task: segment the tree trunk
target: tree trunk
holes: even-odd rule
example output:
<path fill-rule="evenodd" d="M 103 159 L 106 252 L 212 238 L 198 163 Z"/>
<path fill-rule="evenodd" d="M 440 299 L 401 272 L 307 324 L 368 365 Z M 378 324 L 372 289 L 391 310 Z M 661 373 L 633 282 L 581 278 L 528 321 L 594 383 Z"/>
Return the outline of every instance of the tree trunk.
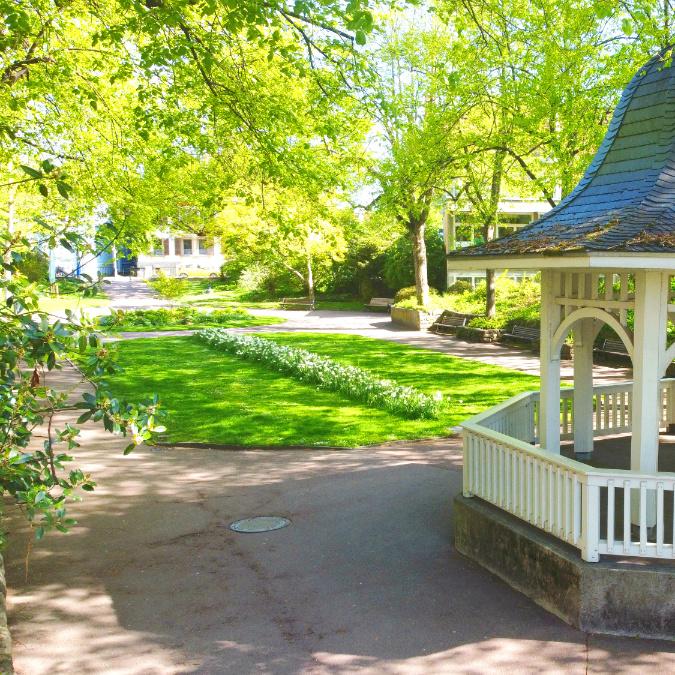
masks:
<path fill-rule="evenodd" d="M 496 294 L 495 273 L 494 269 L 488 269 L 486 272 L 486 316 L 493 319 L 496 315 Z"/>
<path fill-rule="evenodd" d="M 315 301 L 315 296 L 314 279 L 312 265 L 312 258 L 310 253 L 308 253 L 307 260 L 307 267 L 306 284 L 308 295 L 309 302 L 313 304 Z"/>
<path fill-rule="evenodd" d="M 426 217 L 421 217 L 414 221 L 411 219 L 409 222 L 409 228 L 412 240 L 416 293 L 418 304 L 424 307 L 429 306 L 429 291 L 427 267 L 427 256 L 425 239 Z"/>
<path fill-rule="evenodd" d="M 506 153 L 503 149 L 495 152 L 490 192 L 489 211 L 484 226 L 484 239 L 486 242 L 491 241 L 495 237 L 498 220 L 498 213 L 503 173 L 503 166 Z M 486 271 L 486 316 L 493 319 L 496 315 L 496 295 L 495 272 L 492 268 Z"/>

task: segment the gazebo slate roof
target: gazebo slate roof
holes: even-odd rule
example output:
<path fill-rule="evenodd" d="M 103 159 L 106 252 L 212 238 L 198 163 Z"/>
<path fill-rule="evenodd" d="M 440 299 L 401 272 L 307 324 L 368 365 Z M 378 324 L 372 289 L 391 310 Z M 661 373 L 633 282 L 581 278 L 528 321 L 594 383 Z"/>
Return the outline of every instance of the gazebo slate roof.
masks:
<path fill-rule="evenodd" d="M 625 90 L 600 148 L 577 187 L 553 209 L 535 222 L 508 236 L 480 245 L 449 253 L 449 257 L 469 256 L 474 257 L 517 256 L 536 257 L 553 254 L 606 252 L 675 253 L 675 67 L 670 61 L 671 48 L 651 59 L 635 76 Z"/>

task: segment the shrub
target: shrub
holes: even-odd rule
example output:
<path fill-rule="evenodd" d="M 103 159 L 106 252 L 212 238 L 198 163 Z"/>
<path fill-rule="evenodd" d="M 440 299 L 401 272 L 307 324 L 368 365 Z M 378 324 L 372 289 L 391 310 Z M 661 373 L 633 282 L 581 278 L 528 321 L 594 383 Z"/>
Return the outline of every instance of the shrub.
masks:
<path fill-rule="evenodd" d="M 398 415 L 411 418 L 433 418 L 438 416 L 442 407 L 442 399 L 440 392 L 433 398 L 410 387 L 398 385 L 393 381 L 379 379 L 361 368 L 342 365 L 329 358 L 301 349 L 280 345 L 271 340 L 231 332 L 220 329 L 206 329 L 196 334 L 200 339 L 217 348 L 245 359 L 262 363 L 281 373 L 287 374 L 302 382 L 315 385 L 321 389 L 339 392 L 351 398 Z"/>
<path fill-rule="evenodd" d="M 477 317 L 472 319 L 468 322 L 467 327 L 472 328 L 487 329 L 485 330 L 494 329 L 504 329 L 507 324 L 506 318 L 502 317 L 489 318 L 485 317 Z"/>
<path fill-rule="evenodd" d="M 234 284 L 238 282 L 246 266 L 240 258 L 236 257 L 226 261 L 221 265 L 220 272 L 220 276 L 223 281 Z"/>
<path fill-rule="evenodd" d="M 131 311 L 113 310 L 110 315 L 104 316 L 99 319 L 99 324 L 103 327 L 109 329 L 121 329 L 125 327 L 136 328 L 140 327 L 157 328 L 174 325 L 195 325 L 214 324 L 226 326 L 238 321 L 251 318 L 251 314 L 244 310 L 239 309 L 215 310 L 211 312 L 200 312 L 188 306 L 168 309 L 130 310 Z"/>
<path fill-rule="evenodd" d="M 397 304 L 403 301 L 411 299 L 416 299 L 416 286 L 410 286 L 401 289 L 395 294 L 394 299 L 395 303 Z M 431 297 L 440 297 L 440 293 L 434 288 L 430 287 L 429 289 L 429 293 Z"/>
<path fill-rule="evenodd" d="M 32 251 L 27 251 L 16 265 L 18 271 L 30 282 L 44 283 L 48 282 L 49 270 L 49 258 L 36 249 Z"/>
<path fill-rule="evenodd" d="M 387 286 L 394 288 L 400 288 L 413 284 L 415 279 L 413 261 L 413 253 L 410 235 L 405 233 L 384 252 L 383 279 Z M 427 251 L 427 271 L 429 284 L 437 288 L 444 289 L 446 282 L 446 258 L 443 240 L 442 230 L 428 223 L 425 233 L 425 239 Z"/>
<path fill-rule="evenodd" d="M 496 282 L 496 301 L 497 319 L 505 325 L 511 325 L 515 324 L 536 326 L 539 322 L 540 302 L 540 284 L 535 280 L 527 279 L 521 282 L 517 282 L 501 276 Z M 457 294 L 443 296 L 443 303 L 448 309 L 467 314 L 485 314 L 486 287 L 484 282 L 477 285 L 475 289 L 471 289 Z"/>
<path fill-rule="evenodd" d="M 473 288 L 471 282 L 467 280 L 459 280 L 447 287 L 447 293 L 451 295 L 454 294 L 460 294 L 473 291 Z"/>
<path fill-rule="evenodd" d="M 149 281 L 149 285 L 162 296 L 168 299 L 174 299 L 180 297 L 186 293 L 188 288 L 187 280 L 183 279 L 171 277 L 167 277 L 164 273 L 160 271 L 156 279 Z"/>

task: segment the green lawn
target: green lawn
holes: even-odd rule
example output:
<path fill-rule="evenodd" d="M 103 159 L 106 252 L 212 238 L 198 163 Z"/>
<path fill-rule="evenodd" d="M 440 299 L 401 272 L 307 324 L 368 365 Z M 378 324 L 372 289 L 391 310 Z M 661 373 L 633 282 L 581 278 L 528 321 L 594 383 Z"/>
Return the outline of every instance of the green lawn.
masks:
<path fill-rule="evenodd" d="M 449 435 L 452 427 L 473 414 L 519 392 L 537 388 L 539 379 L 513 371 L 380 340 L 342 335 L 277 334 L 264 336 L 288 344 L 305 347 L 348 363 L 352 363 L 430 393 L 440 390 L 449 400 L 447 414 L 436 420 L 409 420 L 355 403 L 338 394 L 320 391 L 260 366 L 210 348 L 193 337 L 142 339 L 118 343 L 119 361 L 127 371 L 111 380 L 112 389 L 121 396 L 136 400 L 156 391 L 169 413 L 168 436 L 171 441 L 229 444 L 248 446 L 323 445 L 351 447 L 394 440 Z"/>
<path fill-rule="evenodd" d="M 279 299 L 251 299 L 257 296 L 232 287 L 233 286 L 220 280 L 198 279 L 191 279 L 186 281 L 188 293 L 178 299 L 179 302 L 200 308 L 224 309 L 229 308 L 249 308 L 276 309 L 280 308 Z M 357 299 L 327 299 L 319 297 L 316 303 L 316 310 L 363 310 L 364 303 Z M 210 287 L 211 293 L 206 292 Z"/>

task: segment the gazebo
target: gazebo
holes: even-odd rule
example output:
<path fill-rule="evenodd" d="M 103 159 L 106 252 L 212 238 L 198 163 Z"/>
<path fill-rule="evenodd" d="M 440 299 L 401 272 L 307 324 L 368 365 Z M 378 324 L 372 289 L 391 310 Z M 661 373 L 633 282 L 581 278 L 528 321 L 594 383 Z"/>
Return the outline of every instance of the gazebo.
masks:
<path fill-rule="evenodd" d="M 583 576 L 593 567 L 622 560 L 621 588 L 630 590 L 630 560 L 638 558 L 675 561 L 675 473 L 659 472 L 660 432 L 675 422 L 675 381 L 663 378 L 675 355 L 675 344 L 668 345 L 668 320 L 675 312 L 672 277 L 675 272 L 675 66 L 671 65 L 672 48 L 650 59 L 627 86 L 602 144 L 579 184 L 557 207 L 532 224 L 504 238 L 449 254 L 456 269 L 536 269 L 541 271 L 541 390 L 514 398 L 464 423 L 464 487 L 457 514 L 456 546 L 574 624 L 612 632 L 630 632 L 634 629 L 587 619 L 606 599 L 589 606 L 582 597 L 569 611 L 546 594 L 546 581 L 517 571 L 524 555 L 536 560 L 540 572 L 546 555 L 523 545 L 523 537 L 550 551 L 550 545 Z M 633 381 L 593 387 L 593 346 L 602 327 L 622 342 L 633 366 Z M 619 468 L 601 467 L 593 447 L 630 434 L 630 461 Z M 666 618 L 657 609 L 661 628 L 646 628 L 641 618 L 639 632 L 663 635 L 664 620 L 675 635 L 675 563 L 666 589 L 661 578 L 657 594 L 670 593 Z M 574 388 L 560 388 L 560 350 L 569 335 L 573 336 Z M 639 570 L 649 571 L 649 560 L 643 560 Z M 510 560 L 515 545 L 521 559 Z"/>

